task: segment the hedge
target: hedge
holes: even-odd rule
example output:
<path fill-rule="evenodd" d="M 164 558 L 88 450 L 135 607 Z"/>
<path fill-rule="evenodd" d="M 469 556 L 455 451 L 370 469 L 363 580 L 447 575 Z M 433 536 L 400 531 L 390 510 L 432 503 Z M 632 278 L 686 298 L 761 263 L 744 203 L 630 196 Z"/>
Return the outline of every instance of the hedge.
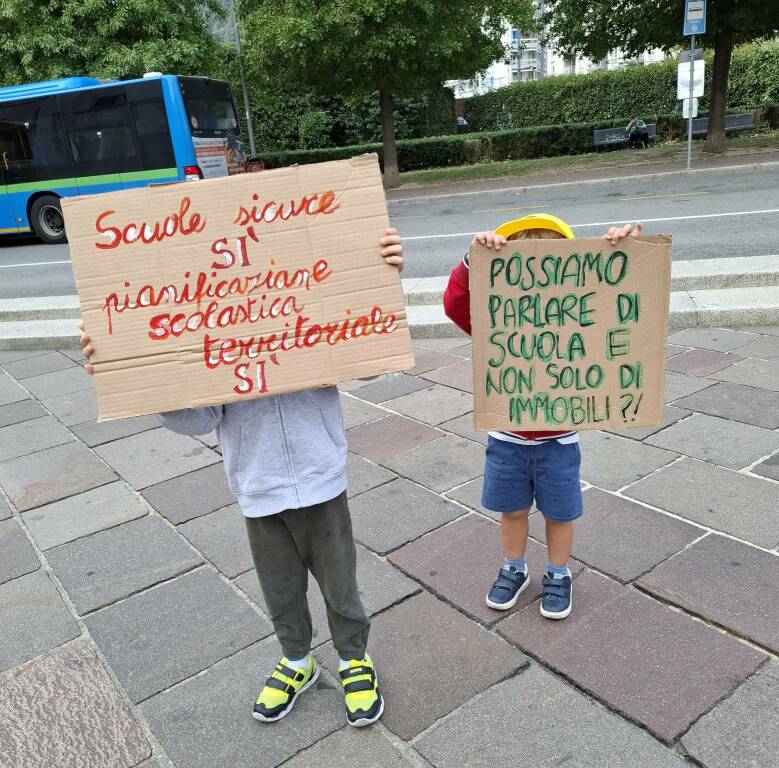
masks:
<path fill-rule="evenodd" d="M 473 134 L 454 135 L 398 141 L 398 161 L 401 172 L 426 168 L 464 165 L 474 163 L 580 154 L 593 151 L 593 133 L 596 129 L 622 127 L 627 123 L 627 117 L 614 120 L 533 127 Z M 370 152 L 375 153 L 382 159 L 382 145 L 377 143 L 350 146 L 259 154 L 267 168 L 271 168 L 343 159 Z M 680 138 L 686 135 L 686 121 L 677 113 L 656 116 L 644 115 L 647 123 L 656 123 L 658 139 Z M 779 127 L 779 105 L 768 105 L 757 113 L 758 118 L 771 127 Z"/>
<path fill-rule="evenodd" d="M 681 109 L 676 97 L 677 62 L 673 60 L 651 65 L 632 65 L 614 71 L 595 71 L 586 75 L 555 76 L 532 82 L 514 84 L 465 100 L 464 107 L 470 130 L 478 132 L 547 125 L 618 119 L 635 112 L 644 115 L 673 114 Z M 733 53 L 729 77 L 728 108 L 740 111 L 779 101 L 779 43 L 741 47 Z M 710 51 L 707 55 L 705 94 L 700 101 L 700 110 L 705 113 L 708 109 L 708 95 L 711 91 L 712 55 Z"/>

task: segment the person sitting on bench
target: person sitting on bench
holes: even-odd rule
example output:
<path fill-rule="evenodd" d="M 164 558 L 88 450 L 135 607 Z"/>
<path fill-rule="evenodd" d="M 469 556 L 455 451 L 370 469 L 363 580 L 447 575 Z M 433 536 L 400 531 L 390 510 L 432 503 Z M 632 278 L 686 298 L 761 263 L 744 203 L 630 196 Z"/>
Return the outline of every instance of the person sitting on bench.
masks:
<path fill-rule="evenodd" d="M 649 144 L 649 135 L 647 129 L 646 124 L 642 118 L 634 114 L 632 115 L 628 124 L 625 129 L 629 143 L 629 148 L 637 147 L 638 148 L 646 148 Z"/>

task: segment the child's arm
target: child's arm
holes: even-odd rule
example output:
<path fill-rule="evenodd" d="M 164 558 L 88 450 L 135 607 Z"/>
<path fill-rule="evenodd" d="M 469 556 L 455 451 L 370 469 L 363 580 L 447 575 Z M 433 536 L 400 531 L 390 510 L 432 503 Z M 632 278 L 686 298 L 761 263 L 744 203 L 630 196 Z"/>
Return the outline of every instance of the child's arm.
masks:
<path fill-rule="evenodd" d="M 467 254 L 451 273 L 443 301 L 445 313 L 452 321 L 456 325 L 467 334 L 471 336 L 469 273 L 468 258 Z M 507 242 L 505 237 L 491 232 L 479 232 L 474 238 L 472 244 L 479 243 L 497 251 Z"/>

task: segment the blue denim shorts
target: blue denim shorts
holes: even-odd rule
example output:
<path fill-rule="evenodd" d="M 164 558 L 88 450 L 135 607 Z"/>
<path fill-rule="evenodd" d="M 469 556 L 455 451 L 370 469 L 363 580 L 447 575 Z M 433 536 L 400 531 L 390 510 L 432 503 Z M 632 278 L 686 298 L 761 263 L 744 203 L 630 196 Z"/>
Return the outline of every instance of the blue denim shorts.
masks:
<path fill-rule="evenodd" d="M 572 521 L 583 514 L 583 502 L 579 475 L 581 458 L 579 443 L 563 444 L 554 439 L 537 445 L 524 445 L 497 439 L 489 435 L 486 455 L 482 500 L 482 506 L 491 511 L 499 513 L 512 512 L 530 507 L 534 500 L 539 511 L 547 518 L 560 522 Z"/>

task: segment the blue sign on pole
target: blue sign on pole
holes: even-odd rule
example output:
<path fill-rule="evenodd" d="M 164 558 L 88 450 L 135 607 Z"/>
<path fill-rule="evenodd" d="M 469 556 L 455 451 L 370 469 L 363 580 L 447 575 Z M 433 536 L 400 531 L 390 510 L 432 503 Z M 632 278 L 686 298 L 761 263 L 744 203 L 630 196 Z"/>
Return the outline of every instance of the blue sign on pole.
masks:
<path fill-rule="evenodd" d="M 685 0 L 683 35 L 687 36 L 704 34 L 706 25 L 706 0 Z"/>

